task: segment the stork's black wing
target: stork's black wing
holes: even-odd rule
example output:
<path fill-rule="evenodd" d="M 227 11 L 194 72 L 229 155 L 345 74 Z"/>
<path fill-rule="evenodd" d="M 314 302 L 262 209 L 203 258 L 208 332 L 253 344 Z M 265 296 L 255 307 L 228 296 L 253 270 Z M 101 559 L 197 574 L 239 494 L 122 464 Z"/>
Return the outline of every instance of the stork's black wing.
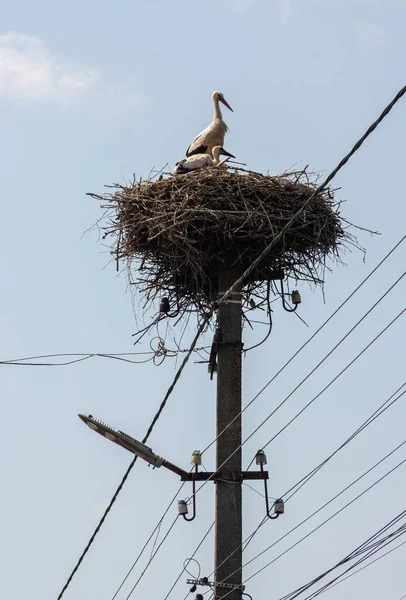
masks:
<path fill-rule="evenodd" d="M 194 144 L 192 143 L 188 148 L 186 152 L 186 156 L 189 157 L 198 154 L 205 154 L 207 150 L 208 146 L 202 145 L 201 145 L 190 151 L 191 146 Z"/>

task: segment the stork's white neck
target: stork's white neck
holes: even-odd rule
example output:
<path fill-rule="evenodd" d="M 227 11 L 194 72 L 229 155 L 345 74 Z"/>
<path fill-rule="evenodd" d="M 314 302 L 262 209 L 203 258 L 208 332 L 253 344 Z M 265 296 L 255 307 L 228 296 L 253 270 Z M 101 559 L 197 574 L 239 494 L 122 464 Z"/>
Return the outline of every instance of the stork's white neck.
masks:
<path fill-rule="evenodd" d="M 214 119 L 217 119 L 222 120 L 222 114 L 220 108 L 218 99 L 214 98 L 213 99 L 214 115 Z"/>

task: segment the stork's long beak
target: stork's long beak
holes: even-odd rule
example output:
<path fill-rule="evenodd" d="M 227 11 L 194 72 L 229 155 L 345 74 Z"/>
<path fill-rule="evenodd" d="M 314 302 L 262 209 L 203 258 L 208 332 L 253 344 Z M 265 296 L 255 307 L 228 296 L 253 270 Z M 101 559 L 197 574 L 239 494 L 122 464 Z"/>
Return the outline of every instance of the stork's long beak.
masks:
<path fill-rule="evenodd" d="M 224 155 L 230 157 L 235 158 L 235 156 L 231 154 L 223 148 L 221 148 L 220 153 L 222 155 Z"/>
<path fill-rule="evenodd" d="M 229 110 L 233 112 L 233 110 L 226 100 L 223 98 L 224 99 L 220 99 L 220 100 Z"/>

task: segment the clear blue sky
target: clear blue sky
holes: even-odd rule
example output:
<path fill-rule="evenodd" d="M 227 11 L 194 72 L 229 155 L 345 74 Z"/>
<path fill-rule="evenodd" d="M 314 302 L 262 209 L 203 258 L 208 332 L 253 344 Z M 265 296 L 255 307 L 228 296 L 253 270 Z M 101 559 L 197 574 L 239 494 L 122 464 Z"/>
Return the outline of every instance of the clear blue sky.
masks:
<path fill-rule="evenodd" d="M 0 153 L 2 180 L 0 359 L 62 352 L 131 352 L 136 325 L 124 275 L 117 277 L 106 250 L 95 234 L 80 237 L 102 215 L 98 204 L 84 193 L 102 191 L 104 185 L 147 174 L 153 166 L 173 165 L 211 117 L 210 93 L 220 89 L 236 112 L 225 114 L 230 128 L 226 148 L 252 169 L 279 173 L 297 163 L 328 173 L 405 83 L 404 2 L 397 0 L 209 0 L 205 2 L 167 1 L 63 2 L 15 0 L 2 6 L 0 41 Z M 0 562 L 1 596 L 10 600 L 55 600 L 132 457 L 89 431 L 75 415 L 89 412 L 141 439 L 175 372 L 175 361 L 168 359 L 161 368 L 94 359 L 68 367 L 1 366 L 2 432 L 0 440 L 2 471 Z M 326 277 L 325 303 L 321 292 L 302 285 L 301 313 L 310 329 L 276 303 L 272 339 L 244 360 L 244 400 L 245 404 L 338 305 L 405 232 L 404 143 L 406 100 L 402 100 L 335 181 L 346 219 L 382 233 L 379 238 L 360 231 L 359 242 L 367 248 L 366 263 L 356 251 Z M 364 356 L 268 448 L 271 496 L 279 496 L 326 456 L 404 381 L 404 318 L 399 320 Z M 109 600 L 179 485 L 174 475 L 138 464 L 65 598 Z M 404 465 L 350 508 L 247 584 L 254 600 L 280 598 L 336 562 L 405 507 Z M 287 505 L 285 517 L 266 524 L 244 556 L 253 557 L 404 440 L 405 403 L 402 399 L 325 468 Z M 215 383 L 209 381 L 205 365 L 189 364 L 150 440 L 151 447 L 172 461 L 187 467 L 192 450 L 205 447 L 215 434 Z M 405 269 L 405 249 L 403 245 L 355 298 L 245 414 L 244 435 L 248 435 Z M 406 291 L 404 280 L 326 363 L 244 447 L 244 463 L 301 408 L 403 308 Z M 192 524 L 179 521 L 132 597 L 162 599 L 211 522 L 214 488 L 208 484 L 199 496 L 198 517 Z M 403 548 L 328 593 L 330 600 L 352 597 L 396 600 L 405 593 Z M 335 503 L 246 569 L 244 579 L 335 511 L 406 456 L 404 447 Z M 251 532 L 263 514 L 263 499 L 244 487 L 245 535 Z M 197 556 L 204 576 L 212 571 L 212 541 L 209 537 Z M 183 598 L 188 590 L 183 576 L 170 598 Z M 177 512 L 175 502 L 161 530 L 165 532 Z M 138 567 L 119 599 L 125 598 L 140 571 Z M 261 332 L 244 332 L 246 344 L 258 339 Z M 203 459 L 207 470 L 214 468 L 213 452 Z M 183 341 L 185 347 L 195 333 L 192 327 Z"/>

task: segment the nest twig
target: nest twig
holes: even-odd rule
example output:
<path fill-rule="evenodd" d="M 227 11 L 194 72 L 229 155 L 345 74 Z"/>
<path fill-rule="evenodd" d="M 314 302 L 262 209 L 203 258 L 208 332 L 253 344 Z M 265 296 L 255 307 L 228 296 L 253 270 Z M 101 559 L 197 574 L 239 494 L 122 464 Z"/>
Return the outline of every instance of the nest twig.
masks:
<path fill-rule="evenodd" d="M 112 252 L 118 264 L 123 260 L 130 275 L 130 283 L 136 285 L 148 307 L 158 295 L 165 295 L 180 316 L 186 312 L 195 311 L 201 314 L 210 308 L 217 296 L 219 270 L 237 263 L 243 269 L 249 266 L 280 231 L 316 189 L 316 183 L 305 171 L 269 176 L 241 169 L 223 167 L 205 169 L 180 176 L 161 179 L 135 180 L 127 185 L 114 185 L 110 193 L 103 195 L 89 194 L 102 201 L 104 209 L 110 209 L 108 222 L 104 228 L 106 237 L 113 237 Z M 267 283 L 276 269 L 283 269 L 287 277 L 320 285 L 323 281 L 327 258 L 339 262 L 341 253 L 350 244 L 358 245 L 340 216 L 340 203 L 334 201 L 334 190 L 328 188 L 314 199 L 245 283 L 243 294 L 246 302 L 253 293 L 260 298 L 266 298 Z"/>

